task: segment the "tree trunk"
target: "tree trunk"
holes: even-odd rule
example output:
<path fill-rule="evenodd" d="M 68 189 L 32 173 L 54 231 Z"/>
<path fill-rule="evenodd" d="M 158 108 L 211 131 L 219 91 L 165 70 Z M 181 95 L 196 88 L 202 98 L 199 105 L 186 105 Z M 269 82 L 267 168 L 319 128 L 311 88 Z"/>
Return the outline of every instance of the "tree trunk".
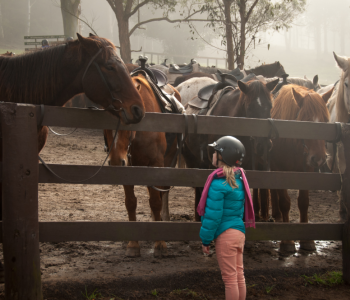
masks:
<path fill-rule="evenodd" d="M 61 10 L 62 14 L 64 31 L 64 35 L 67 37 L 75 37 L 77 32 L 79 32 L 79 30 L 78 23 L 79 25 L 78 19 L 80 15 L 80 11 L 79 8 L 81 0 L 61 0 Z"/>
<path fill-rule="evenodd" d="M 234 0 L 223 0 L 225 12 L 226 33 L 227 49 L 227 55 L 228 69 L 233 71 L 234 67 L 234 53 L 233 38 L 233 34 L 231 16 L 231 5 L 233 1 Z"/>
<path fill-rule="evenodd" d="M 239 11 L 241 20 L 240 25 L 240 53 L 237 61 L 238 66 L 242 71 L 244 67 L 245 56 L 246 36 L 245 34 L 247 18 L 246 20 L 246 4 L 245 0 L 240 0 L 240 4 Z"/>
<path fill-rule="evenodd" d="M 125 63 L 129 63 L 131 60 L 131 46 L 129 32 L 129 18 L 125 18 L 124 15 L 125 13 L 121 2 L 120 1 L 116 1 L 117 3 L 121 5 L 116 6 L 115 12 L 118 24 L 119 39 L 120 47 L 120 54 Z"/>

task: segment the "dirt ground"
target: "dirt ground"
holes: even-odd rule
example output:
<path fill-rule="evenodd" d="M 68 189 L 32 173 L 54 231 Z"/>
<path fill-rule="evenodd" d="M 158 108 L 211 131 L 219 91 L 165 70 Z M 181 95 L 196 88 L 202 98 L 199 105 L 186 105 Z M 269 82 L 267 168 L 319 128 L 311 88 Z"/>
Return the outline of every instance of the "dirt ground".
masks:
<path fill-rule="evenodd" d="M 224 289 L 217 264 L 214 246 L 211 255 L 205 256 L 201 253 L 201 242 L 167 242 L 169 256 L 158 260 L 153 257 L 153 244 L 149 242 L 140 242 L 141 250 L 141 258 L 129 258 L 125 256 L 126 242 L 61 242 L 61 243 L 40 243 L 42 277 L 44 289 L 44 299 L 84 299 L 82 292 L 87 289 L 89 296 L 96 288 L 104 295 L 116 295 L 107 298 L 124 299 L 190 299 L 198 297 L 204 299 L 224 299 Z M 244 260 L 248 286 L 248 299 L 305 299 L 307 294 L 309 299 L 350 299 L 350 290 L 346 285 L 334 289 L 306 286 L 300 275 L 317 273 L 329 270 L 341 270 L 341 243 L 336 241 L 316 241 L 317 252 L 300 251 L 297 243 L 297 253 L 288 255 L 278 252 L 279 241 L 253 242 L 246 246 Z M 112 221 L 128 219 L 124 203 L 123 186 L 108 185 L 39 184 L 39 221 Z M 64 137 L 50 134 L 47 144 L 41 155 L 47 163 L 100 165 L 105 157 L 103 136 L 101 131 L 79 129 L 72 135 Z M 310 191 L 310 206 L 309 210 L 310 222 L 337 223 L 339 205 L 336 193 L 328 191 Z M 191 188 L 177 187 L 171 191 L 169 200 L 171 220 L 186 222 L 193 221 L 194 192 Z M 138 221 L 150 221 L 150 214 L 147 189 L 143 187 L 135 187 L 138 200 L 137 215 Z M 291 189 L 290 194 L 292 199 L 291 222 L 298 222 L 297 191 Z M 59 133 L 69 132 L 69 129 L 55 128 Z M 268 286 L 274 286 L 270 293 L 265 292 Z M 4 289 L 0 286 L 0 299 Z"/>

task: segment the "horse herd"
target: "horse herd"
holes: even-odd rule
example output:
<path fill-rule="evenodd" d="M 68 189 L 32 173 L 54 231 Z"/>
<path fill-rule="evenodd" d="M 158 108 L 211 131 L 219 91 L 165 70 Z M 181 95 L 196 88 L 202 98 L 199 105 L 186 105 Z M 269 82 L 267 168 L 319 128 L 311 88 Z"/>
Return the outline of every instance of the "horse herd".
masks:
<path fill-rule="evenodd" d="M 24 55 L 0 57 L 0 89 L 1 101 L 62 106 L 77 94 L 85 93 L 89 99 L 118 118 L 125 124 L 140 122 L 146 112 L 162 112 L 163 110 L 152 85 L 142 73 L 136 73 L 132 78 L 128 73 L 137 67 L 129 64 L 125 65 L 117 54 L 116 47 L 106 39 L 92 35 L 86 38 L 78 34 L 78 39 L 59 46 Z M 255 69 L 256 74 L 249 74 L 246 78 L 227 85 L 211 94 L 204 108 L 199 108 L 191 105 L 192 100 L 197 97 L 200 88 L 217 83 L 213 76 L 188 78 L 176 87 L 166 85 L 176 99 L 184 104 L 187 113 L 201 115 L 291 120 L 318 122 L 348 122 L 350 109 L 350 59 L 333 54 L 342 73 L 341 78 L 336 84 L 320 89 L 316 76 L 313 81 L 288 78 L 289 84 L 284 85 L 279 82 L 278 76 L 285 76 L 285 71 L 281 72 L 281 66 L 270 78 Z M 242 168 L 263 170 L 267 168 L 266 159 L 269 155 L 271 171 L 313 172 L 318 169 L 327 161 L 328 166 L 332 165 L 333 153 L 327 152 L 331 147 L 321 140 L 304 140 L 256 138 L 255 137 L 238 137 L 245 145 L 247 154 Z M 110 151 L 110 164 L 120 166 L 129 165 L 136 166 L 173 167 L 177 150 L 178 136 L 172 138 L 161 132 L 141 132 L 104 130 L 104 134 Z M 271 193 L 272 217 L 277 221 L 289 222 L 290 199 L 286 190 L 254 190 L 254 207 L 257 220 L 267 221 L 269 217 L 269 198 Z M 187 168 L 211 168 L 210 157 L 206 145 L 217 139 L 219 136 L 190 134 L 184 142 L 182 152 Z M 169 220 L 169 213 L 167 207 L 168 187 L 148 187 L 152 216 L 155 221 Z M 136 221 L 137 200 L 134 193 L 134 186 L 124 186 L 126 207 L 130 221 Z M 300 222 L 308 222 L 308 212 L 309 200 L 308 191 L 299 191 L 298 204 L 300 212 Z M 127 255 L 133 257 L 141 255 L 138 241 L 130 241 L 127 247 Z M 41 125 L 38 129 L 39 153 L 46 143 L 48 129 Z M 165 241 L 156 241 L 154 248 L 154 256 L 160 256 L 168 254 Z M 340 147 L 334 170 L 344 170 L 344 161 Z M 281 241 L 281 250 L 295 251 L 294 241 Z M 314 241 L 301 241 L 300 248 L 314 251 L 315 247 Z M 201 190 L 196 187 L 195 198 L 195 206 L 199 201 Z M 282 88 L 276 93 L 276 86 Z"/>

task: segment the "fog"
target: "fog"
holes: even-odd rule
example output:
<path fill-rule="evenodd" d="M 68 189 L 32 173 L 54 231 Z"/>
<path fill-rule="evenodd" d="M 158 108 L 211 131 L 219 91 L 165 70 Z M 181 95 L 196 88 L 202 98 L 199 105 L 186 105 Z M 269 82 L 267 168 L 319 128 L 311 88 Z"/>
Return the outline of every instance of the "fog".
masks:
<path fill-rule="evenodd" d="M 290 76 L 312 77 L 318 73 L 320 84 L 326 84 L 334 83 L 339 77 L 339 71 L 335 66 L 332 51 L 340 55 L 350 56 L 350 33 L 349 29 L 350 13 L 350 0 L 308 0 L 305 12 L 295 19 L 290 29 L 277 32 L 268 31 L 259 33 L 258 37 L 262 41 L 247 53 L 245 65 L 246 69 L 265 63 L 280 61 Z M 142 52 L 133 52 L 131 57 L 136 58 L 141 54 L 146 54 L 152 62 L 159 63 L 165 58 L 177 63 L 188 62 L 190 58 L 195 58 L 203 65 L 217 65 L 224 68 L 226 53 L 208 45 L 208 43 L 218 48 L 224 48 L 215 32 L 205 26 L 205 22 L 195 23 L 196 28 L 201 37 L 196 34 L 192 34 L 187 24 L 175 24 L 162 21 L 144 25 L 131 36 L 131 49 L 137 51 L 142 47 Z M 28 35 L 63 35 L 62 15 L 58 0 L 0 0 L 3 36 L 0 40 L 0 50 L 8 50 L 23 51 L 25 47 L 23 36 Z M 106 0 L 81 0 L 81 18 L 87 23 L 101 36 L 111 39 L 119 47 L 118 27 L 115 15 Z M 161 16 L 162 11 L 149 8 L 141 8 L 140 20 Z M 88 35 L 91 30 L 84 22 L 80 22 L 80 30 L 83 35 Z M 137 15 L 130 22 L 130 29 L 136 21 Z M 28 28 L 28 14 L 30 10 L 30 28 Z M 179 14 L 173 13 L 170 17 L 177 18 Z"/>

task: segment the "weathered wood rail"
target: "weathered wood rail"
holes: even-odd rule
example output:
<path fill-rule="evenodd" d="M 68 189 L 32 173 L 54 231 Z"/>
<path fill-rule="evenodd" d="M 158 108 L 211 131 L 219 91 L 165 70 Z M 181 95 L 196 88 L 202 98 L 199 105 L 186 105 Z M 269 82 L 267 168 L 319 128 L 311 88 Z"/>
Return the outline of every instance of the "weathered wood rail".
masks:
<path fill-rule="evenodd" d="M 41 116 L 41 108 L 31 105 L 24 105 L 9 103 L 0 103 L 2 133 L 3 161 L 1 167 L 3 195 L 3 221 L 1 225 L 5 267 L 5 289 L 6 299 L 42 299 L 40 271 L 39 241 L 97 241 L 109 240 L 113 241 L 130 240 L 198 240 L 199 223 L 157 222 L 38 222 L 38 183 L 66 183 L 51 174 L 37 159 L 37 124 L 54 126 L 106 129 L 115 129 L 117 120 L 104 111 L 51 107 L 45 107 L 45 115 Z M 130 167 L 103 167 L 99 174 L 83 184 L 123 184 L 169 186 L 203 186 L 210 170 Z M 343 276 L 345 281 L 350 283 L 350 221 L 348 213 L 346 224 L 283 224 L 257 223 L 257 230 L 247 229 L 247 240 L 309 239 L 332 240 L 341 240 L 343 247 Z M 343 175 L 311 173 L 247 171 L 248 179 L 252 188 L 342 190 L 342 199 L 350 212 L 350 168 Z M 266 137 L 272 128 L 268 120 L 198 116 L 198 134 L 244 135 Z M 329 124 L 275 120 L 275 124 L 281 138 L 316 139 L 334 140 L 336 134 L 335 124 Z M 185 128 L 185 118 L 179 115 L 146 114 L 145 118 L 138 124 L 120 127 L 120 129 L 150 131 L 173 132 L 183 132 Z M 53 170 L 69 180 L 78 180 L 86 178 L 99 167 L 93 166 L 59 165 L 49 165 Z M 342 124 L 342 138 L 349 167 L 350 165 L 350 125 Z M 194 132 L 194 121 L 189 117 L 189 133 Z"/>

